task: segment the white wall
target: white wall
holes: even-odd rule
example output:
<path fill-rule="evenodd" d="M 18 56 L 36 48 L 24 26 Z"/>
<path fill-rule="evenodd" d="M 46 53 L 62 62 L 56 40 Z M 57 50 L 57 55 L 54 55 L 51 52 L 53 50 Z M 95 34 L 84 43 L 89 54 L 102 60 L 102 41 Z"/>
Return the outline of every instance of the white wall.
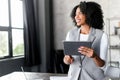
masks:
<path fill-rule="evenodd" d="M 53 4 L 54 8 L 53 6 L 54 14 L 54 27 L 55 33 L 54 31 L 55 43 L 55 49 L 62 49 L 63 48 L 62 41 L 65 40 L 66 35 L 69 30 L 73 27 L 73 25 L 72 21 L 70 17 L 70 13 L 73 7 L 78 3 L 79 3 L 79 0 L 73 1 L 75 0 L 53 0 Z"/>

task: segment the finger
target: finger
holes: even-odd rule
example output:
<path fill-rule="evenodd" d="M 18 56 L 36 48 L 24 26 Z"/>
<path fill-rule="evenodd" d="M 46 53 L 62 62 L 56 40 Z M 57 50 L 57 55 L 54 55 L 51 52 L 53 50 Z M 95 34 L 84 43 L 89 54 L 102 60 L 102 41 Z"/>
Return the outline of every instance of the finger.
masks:
<path fill-rule="evenodd" d="M 73 63 L 74 59 L 72 58 L 70 63 Z"/>
<path fill-rule="evenodd" d="M 73 61 L 73 57 L 72 59 L 70 56 L 67 56 L 66 61 L 70 63 L 70 65 Z"/>
<path fill-rule="evenodd" d="M 81 46 L 81 47 L 77 49 L 79 50 L 87 50 L 89 48 Z"/>
<path fill-rule="evenodd" d="M 65 57 L 68 57 L 70 55 L 65 55 Z"/>
<path fill-rule="evenodd" d="M 80 49 L 79 47 L 78 52 L 83 53 L 83 52 L 87 52 L 87 49 L 81 48 Z"/>
<path fill-rule="evenodd" d="M 66 60 L 71 60 L 73 58 L 71 56 L 67 55 L 66 58 Z"/>
<path fill-rule="evenodd" d="M 80 46 L 82 47 L 78 48 L 78 50 L 81 50 L 87 52 L 93 50 L 91 48 Z"/>
<path fill-rule="evenodd" d="M 78 52 L 80 52 L 82 54 L 86 55 L 90 53 L 92 51 L 88 48 L 83 48 L 85 49 L 79 49 Z"/>
<path fill-rule="evenodd" d="M 80 51 L 82 50 L 78 51 L 80 53 L 84 55 L 88 54 L 87 53 L 86 51 Z"/>

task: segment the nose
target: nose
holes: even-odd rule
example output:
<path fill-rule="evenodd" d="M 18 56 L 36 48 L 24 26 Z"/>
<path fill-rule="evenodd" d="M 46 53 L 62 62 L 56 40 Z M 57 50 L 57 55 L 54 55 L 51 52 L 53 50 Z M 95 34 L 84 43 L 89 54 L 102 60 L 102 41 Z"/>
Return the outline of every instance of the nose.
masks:
<path fill-rule="evenodd" d="M 79 16 L 80 15 L 76 15 L 75 18 L 78 18 Z"/>
<path fill-rule="evenodd" d="M 80 17 L 80 15 L 76 15 L 75 18 L 75 19 L 79 19 Z"/>

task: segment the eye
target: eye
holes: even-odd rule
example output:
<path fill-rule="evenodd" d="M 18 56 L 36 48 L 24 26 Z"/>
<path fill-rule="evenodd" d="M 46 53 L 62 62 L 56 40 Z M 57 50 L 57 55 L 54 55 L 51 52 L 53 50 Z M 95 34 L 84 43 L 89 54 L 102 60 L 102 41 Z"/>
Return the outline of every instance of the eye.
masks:
<path fill-rule="evenodd" d="M 78 12 L 77 11 L 76 16 L 83 15 L 82 12 Z"/>

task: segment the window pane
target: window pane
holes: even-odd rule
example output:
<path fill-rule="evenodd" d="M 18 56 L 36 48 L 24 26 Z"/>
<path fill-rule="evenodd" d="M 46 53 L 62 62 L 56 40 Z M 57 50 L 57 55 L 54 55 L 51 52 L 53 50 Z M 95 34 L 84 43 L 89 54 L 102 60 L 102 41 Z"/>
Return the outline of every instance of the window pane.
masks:
<path fill-rule="evenodd" d="M 20 0 L 11 0 L 11 18 L 12 22 L 11 20 L 12 24 L 11 22 L 12 26 L 12 27 L 23 28 L 23 8 L 22 1 Z"/>
<path fill-rule="evenodd" d="M 8 0 L 0 0 L 0 26 L 3 26 L 8 27 L 9 23 L 8 12 Z"/>
<path fill-rule="evenodd" d="M 8 32 L 4 31 L 0 31 L 0 57 L 8 56 L 9 52 L 8 47 Z"/>
<path fill-rule="evenodd" d="M 13 52 L 13 56 L 24 55 L 24 48 L 23 35 L 23 30 L 17 29 L 12 29 L 12 35 L 13 39 L 12 37 L 13 43 L 13 50 L 12 48 Z"/>

